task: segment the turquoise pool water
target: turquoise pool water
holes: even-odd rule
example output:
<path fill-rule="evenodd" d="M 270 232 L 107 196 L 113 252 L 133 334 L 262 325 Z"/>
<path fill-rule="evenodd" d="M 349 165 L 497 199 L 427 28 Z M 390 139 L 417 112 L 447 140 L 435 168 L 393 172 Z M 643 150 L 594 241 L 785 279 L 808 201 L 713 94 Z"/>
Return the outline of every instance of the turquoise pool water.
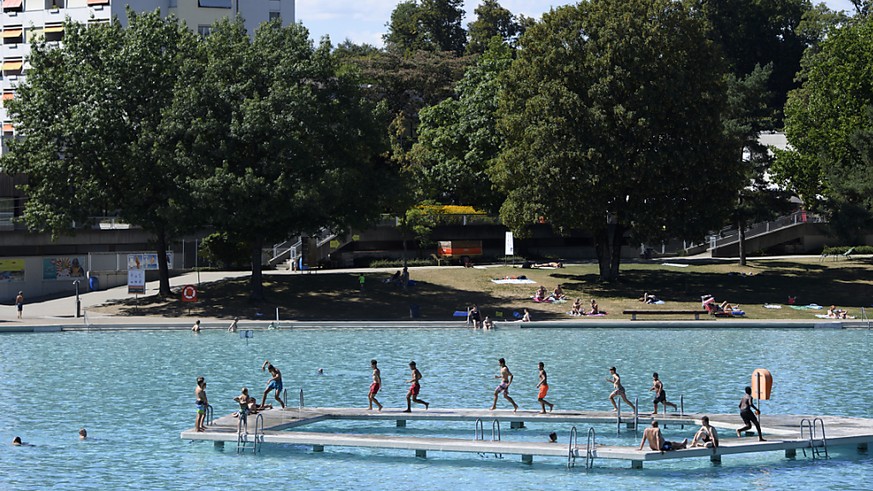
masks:
<path fill-rule="evenodd" d="M 407 452 L 329 447 L 320 455 L 303 447 L 267 445 L 261 455 L 237 455 L 232 445 L 219 452 L 211 444 L 179 440 L 179 432 L 194 425 L 194 378 L 206 376 L 208 395 L 217 415 L 232 413 L 240 386 L 246 385 L 260 398 L 267 376 L 258 368 L 267 357 L 281 369 L 294 404 L 297 389 L 303 386 L 308 406 L 365 406 L 371 357 L 379 359 L 385 385 L 379 399 L 390 408 L 404 404 L 408 360 L 415 359 L 424 374 L 422 396 L 436 407 L 489 407 L 499 357 L 505 357 L 516 378 L 512 395 L 524 410 L 536 408 L 536 362 L 545 361 L 552 387 L 548 397 L 561 409 L 607 409 L 611 386 L 604 381 L 609 366 L 616 365 L 630 396 L 648 402 L 651 371 L 659 371 L 672 400 L 684 394 L 687 412 L 733 412 L 753 369 L 768 368 L 774 375 L 774 398 L 763 405 L 765 413 L 808 413 L 873 417 L 872 336 L 863 330 L 725 330 L 575 329 L 471 331 L 414 329 L 257 331 L 249 342 L 224 332 L 144 332 L 21 334 L 0 336 L 0 489 L 212 489 L 257 486 L 269 489 L 419 488 L 424 489 L 573 489 L 592 486 L 596 489 L 794 489 L 800 484 L 808 489 L 866 489 L 873 480 L 873 457 L 849 449 L 833 452 L 831 461 L 786 460 L 781 453 L 725 457 L 719 467 L 704 459 L 651 463 L 642 470 L 630 470 L 629 464 L 598 461 L 594 470 L 566 470 L 563 459 L 538 458 L 531 467 L 510 456 L 502 460 L 464 454 L 430 453 L 427 460 L 417 460 Z M 472 437 L 472 425 L 410 422 L 406 433 Z M 563 445 L 569 428 L 530 425 L 524 430 L 503 429 L 503 439 L 541 439 L 556 430 Z M 399 431 L 387 423 L 325 422 L 318 429 L 379 433 Z M 639 442 L 632 432 L 617 437 L 613 427 L 599 428 L 599 438 L 631 444 Z M 690 437 L 693 430 L 670 427 L 665 433 L 670 440 Z M 36 446 L 19 448 L 8 445 L 16 434 Z M 76 433 L 83 425 L 92 437 L 82 443 Z"/>

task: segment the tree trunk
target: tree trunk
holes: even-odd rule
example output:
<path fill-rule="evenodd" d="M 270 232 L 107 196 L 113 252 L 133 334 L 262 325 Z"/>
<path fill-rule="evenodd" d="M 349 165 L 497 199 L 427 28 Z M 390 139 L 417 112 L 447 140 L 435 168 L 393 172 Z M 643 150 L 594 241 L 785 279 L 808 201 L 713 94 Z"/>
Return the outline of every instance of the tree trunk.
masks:
<path fill-rule="evenodd" d="M 255 239 L 250 243 L 251 247 L 251 272 L 252 272 L 250 280 L 250 299 L 260 301 L 265 299 L 262 277 L 262 266 L 261 262 L 262 248 L 263 241 L 259 239 Z"/>
<path fill-rule="evenodd" d="M 156 249 L 159 272 L 159 296 L 165 298 L 171 296 L 171 292 L 169 280 L 169 271 L 167 257 L 167 252 L 168 248 L 166 234 L 162 229 L 156 235 Z"/>
<path fill-rule="evenodd" d="M 739 265 L 744 267 L 747 263 L 746 259 L 745 240 L 745 225 L 742 221 L 738 221 L 738 229 L 739 239 L 738 243 L 739 259 Z"/>
<path fill-rule="evenodd" d="M 610 225 L 600 230 L 595 232 L 595 248 L 598 260 L 600 276 L 600 281 L 605 282 L 609 282 L 618 280 L 621 257 L 621 251 L 624 228 L 620 225 Z"/>

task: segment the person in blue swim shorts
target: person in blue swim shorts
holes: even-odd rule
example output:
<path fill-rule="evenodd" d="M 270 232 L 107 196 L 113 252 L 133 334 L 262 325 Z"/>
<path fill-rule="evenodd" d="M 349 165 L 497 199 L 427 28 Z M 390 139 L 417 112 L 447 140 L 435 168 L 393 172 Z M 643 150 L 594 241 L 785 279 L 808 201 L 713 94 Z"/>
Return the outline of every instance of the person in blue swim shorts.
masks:
<path fill-rule="evenodd" d="M 262 367 L 262 371 L 267 370 L 272 376 L 266 387 L 262 400 L 261 408 L 266 408 L 266 398 L 270 391 L 275 390 L 275 398 L 280 404 L 283 409 L 285 408 L 285 404 L 280 395 L 283 388 L 281 372 L 266 359 Z"/>

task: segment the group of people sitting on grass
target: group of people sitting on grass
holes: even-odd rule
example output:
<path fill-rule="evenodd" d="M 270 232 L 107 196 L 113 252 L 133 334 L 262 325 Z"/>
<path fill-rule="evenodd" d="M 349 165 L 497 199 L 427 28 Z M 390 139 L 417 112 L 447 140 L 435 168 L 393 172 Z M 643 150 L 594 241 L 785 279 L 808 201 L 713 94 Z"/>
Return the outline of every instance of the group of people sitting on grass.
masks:
<path fill-rule="evenodd" d="M 559 283 L 552 292 L 547 295 L 547 292 L 544 286 L 540 286 L 536 291 L 533 297 L 532 297 L 535 302 L 542 303 L 552 303 L 566 301 L 566 295 L 563 291 L 562 287 Z"/>
<path fill-rule="evenodd" d="M 576 298 L 569 313 L 570 315 L 574 316 L 597 315 L 603 315 L 607 313 L 601 310 L 598 305 L 595 299 L 591 299 L 589 308 L 587 309 L 583 308 L 583 304 L 580 298 Z"/>

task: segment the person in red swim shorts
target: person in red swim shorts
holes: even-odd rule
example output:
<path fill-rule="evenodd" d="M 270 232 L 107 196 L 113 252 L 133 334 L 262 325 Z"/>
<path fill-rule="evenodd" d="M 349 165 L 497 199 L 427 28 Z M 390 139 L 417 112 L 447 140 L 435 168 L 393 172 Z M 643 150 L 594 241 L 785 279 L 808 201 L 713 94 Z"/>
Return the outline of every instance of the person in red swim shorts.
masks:
<path fill-rule="evenodd" d="M 381 386 L 381 379 L 380 370 L 377 366 L 377 360 L 371 360 L 372 376 L 372 383 L 371 383 L 368 396 L 369 404 L 368 410 L 373 410 L 373 403 L 377 406 L 379 411 L 381 411 L 383 407 L 375 397 L 379 391 Z"/>
<path fill-rule="evenodd" d="M 420 392 L 420 380 L 422 376 L 421 372 L 416 367 L 416 363 L 412 360 L 409 364 L 411 371 L 411 379 L 407 381 L 407 382 L 412 384 L 407 393 L 407 409 L 403 412 L 411 412 L 411 403 L 414 402 L 424 405 L 426 410 L 429 408 L 429 403 L 417 398 Z"/>

